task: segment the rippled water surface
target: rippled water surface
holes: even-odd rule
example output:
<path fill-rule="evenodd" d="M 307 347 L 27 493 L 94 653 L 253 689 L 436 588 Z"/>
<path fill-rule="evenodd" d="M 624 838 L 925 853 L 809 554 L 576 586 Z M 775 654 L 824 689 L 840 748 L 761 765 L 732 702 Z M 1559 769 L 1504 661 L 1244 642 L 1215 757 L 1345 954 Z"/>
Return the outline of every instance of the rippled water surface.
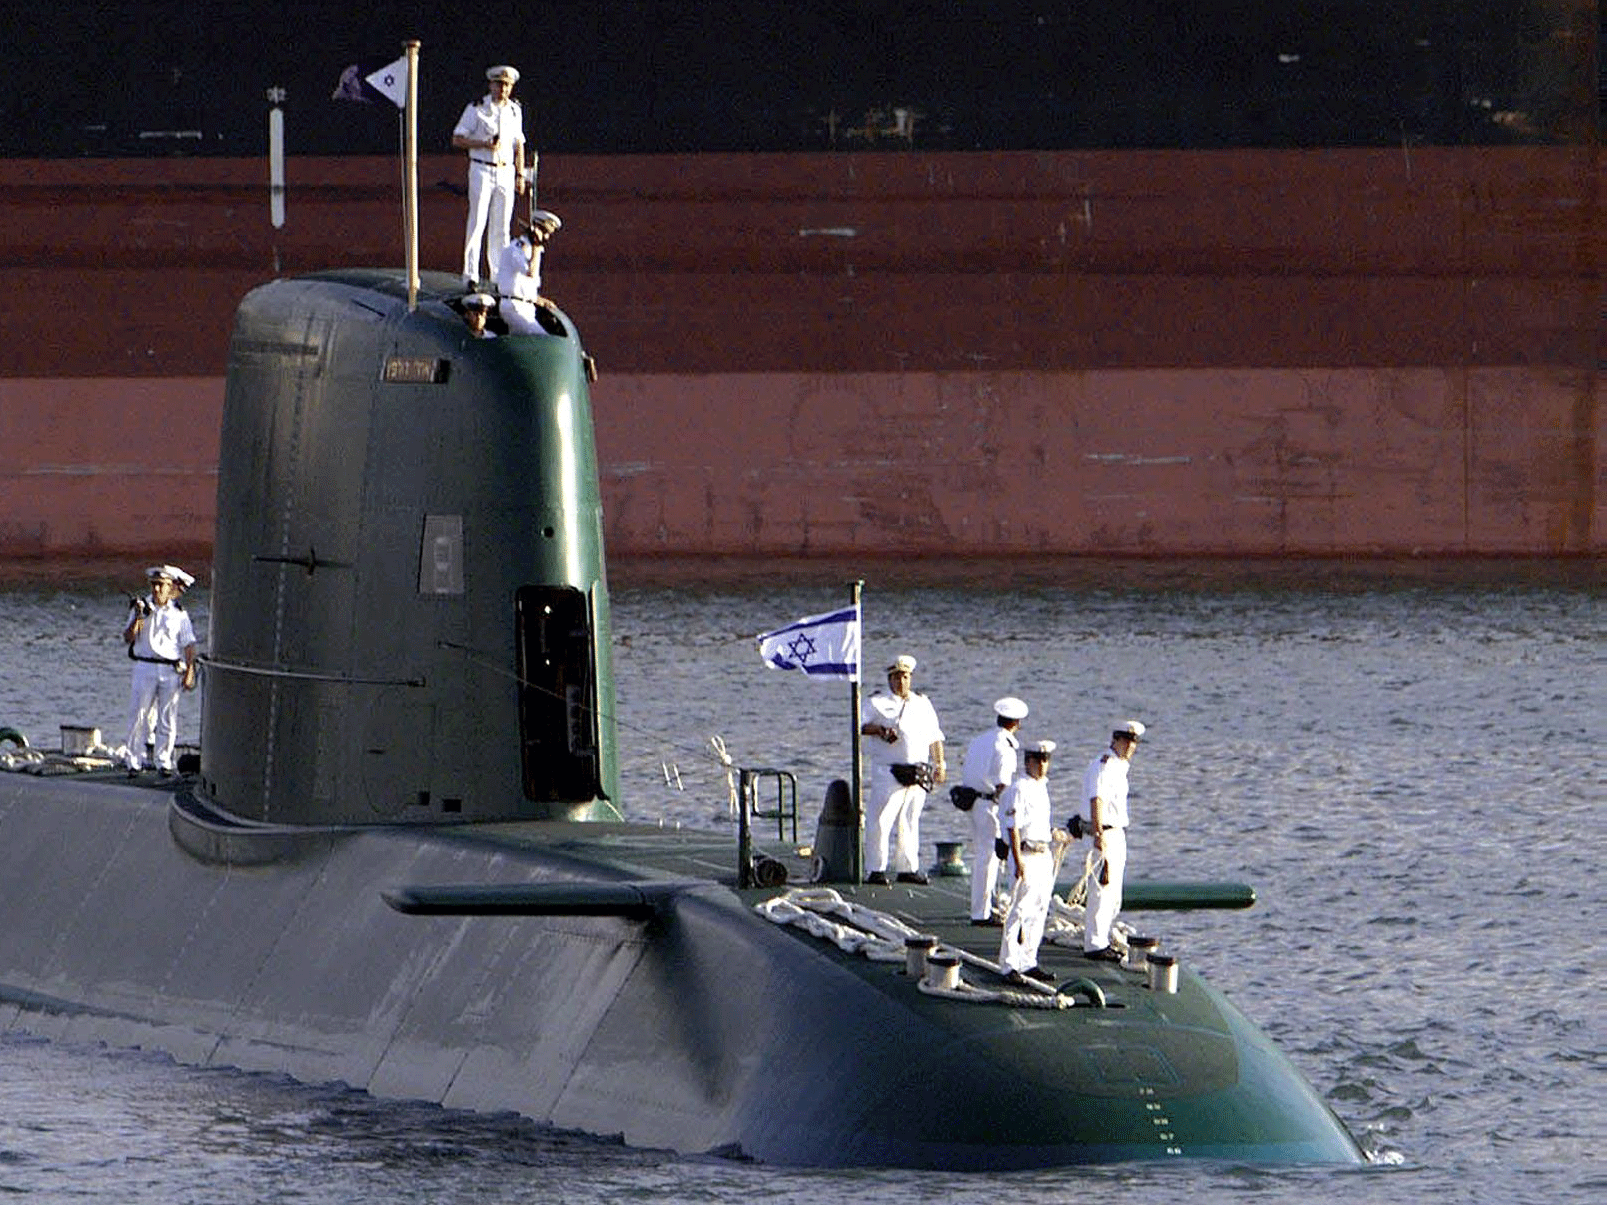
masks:
<path fill-rule="evenodd" d="M 966 1177 L 895 1171 L 794 1172 L 636 1151 L 503 1118 L 466 1115 L 253 1075 L 182 1068 L 152 1056 L 0 1037 L 0 1192 L 44 1201 L 96 1196 L 123 1201 L 710 1201 L 858 1199 L 909 1201 L 1253 1200 L 1595 1202 L 1607 1195 L 1607 1025 L 1604 1021 L 1607 839 L 1607 614 L 1600 568 L 1575 564 L 1213 566 L 1077 563 L 1031 567 L 867 567 L 721 571 L 712 581 L 665 569 L 627 568 L 615 583 L 615 647 L 627 813 L 705 828 L 726 824 L 723 779 L 706 750 L 717 733 L 740 763 L 790 767 L 800 775 L 808 830 L 827 781 L 847 773 L 848 688 L 764 670 L 753 651 L 754 633 L 845 601 L 849 576 L 864 576 L 867 662 L 913 653 L 958 758 L 964 742 L 991 722 L 990 700 L 1008 691 L 1032 705 L 1026 733 L 1061 743 L 1051 785 L 1067 792 L 1116 719 L 1136 715 L 1152 727 L 1133 769 L 1132 875 L 1248 880 L 1260 897 L 1252 912 L 1162 916 L 1162 936 L 1270 1033 L 1376 1157 L 1366 1171 L 1268 1170 L 1189 1164 Z M 0 721 L 53 746 L 58 723 L 97 724 L 115 744 L 124 726 L 128 667 L 119 640 L 124 582 L 40 583 L 0 586 Z M 934 800 L 923 829 L 926 842 L 965 837 L 958 812 Z M 196 738 L 200 701 L 185 699 L 180 739 Z M 200 588 L 188 600 L 204 638 L 207 596 Z"/>

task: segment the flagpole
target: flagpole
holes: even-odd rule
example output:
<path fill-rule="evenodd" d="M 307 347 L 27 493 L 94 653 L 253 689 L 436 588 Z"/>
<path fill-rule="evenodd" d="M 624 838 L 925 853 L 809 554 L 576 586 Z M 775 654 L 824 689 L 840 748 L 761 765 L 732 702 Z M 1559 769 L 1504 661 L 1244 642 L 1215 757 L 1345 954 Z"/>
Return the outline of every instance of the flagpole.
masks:
<path fill-rule="evenodd" d="M 419 214 L 417 128 L 418 66 L 421 42 L 413 38 L 405 43 L 407 63 L 405 151 L 404 217 L 409 311 L 416 309 L 419 286 L 418 243 Z"/>
<path fill-rule="evenodd" d="M 851 782 L 855 816 L 852 867 L 853 883 L 858 884 L 864 880 L 864 816 L 861 767 L 862 743 L 860 718 L 862 669 L 864 660 L 864 629 L 861 621 L 859 639 L 859 671 L 854 674 L 850 686 L 851 728 L 852 737 Z M 864 580 L 856 580 L 851 587 L 851 602 L 858 617 Z"/>

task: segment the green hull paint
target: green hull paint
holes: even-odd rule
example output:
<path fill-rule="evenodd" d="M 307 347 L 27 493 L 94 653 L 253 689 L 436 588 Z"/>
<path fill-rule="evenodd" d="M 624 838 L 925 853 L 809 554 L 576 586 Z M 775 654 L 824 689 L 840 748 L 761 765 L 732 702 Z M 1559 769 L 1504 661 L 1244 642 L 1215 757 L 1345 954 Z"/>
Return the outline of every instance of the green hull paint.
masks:
<path fill-rule="evenodd" d="M 347 271 L 272 283 L 249 294 L 237 314 L 224 419 L 207 698 L 199 779 L 156 791 L 111 774 L 64 779 L 0 775 L 0 1022 L 40 1033 L 164 1050 L 180 1061 L 267 1070 L 455 1107 L 515 1110 L 544 1123 L 684 1152 L 733 1152 L 775 1164 L 1000 1169 L 1188 1156 L 1260 1163 L 1359 1163 L 1362 1154 L 1341 1123 L 1263 1034 L 1185 967 L 1176 994 L 1151 991 L 1144 976 L 1050 946 L 1040 961 L 1065 982 L 1088 981 L 1070 1009 L 963 1003 L 923 993 L 901 967 L 867 960 L 764 918 L 754 907 L 772 893 L 738 889 L 732 840 L 599 821 L 618 801 L 608 597 L 585 359 L 576 329 L 557 314 L 552 335 L 474 341 L 454 309 L 456 279 L 430 275 L 413 311 L 400 273 Z M 967 883 L 941 877 L 928 887 L 842 890 L 956 947 L 993 959 L 1000 931 L 970 926 Z M 1247 888 L 1134 884 L 1133 906 L 1245 907 Z M 784 850 L 775 854 L 799 883 L 807 869 Z M 978 987 L 1001 986 L 991 971 L 966 968 Z"/>

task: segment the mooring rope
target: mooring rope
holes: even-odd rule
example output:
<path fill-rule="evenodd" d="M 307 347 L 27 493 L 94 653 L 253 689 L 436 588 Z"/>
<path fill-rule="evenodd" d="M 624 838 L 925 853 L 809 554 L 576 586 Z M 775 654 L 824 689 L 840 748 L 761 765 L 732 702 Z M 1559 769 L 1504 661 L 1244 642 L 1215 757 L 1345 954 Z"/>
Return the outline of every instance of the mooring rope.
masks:
<path fill-rule="evenodd" d="M 833 888 L 818 886 L 792 889 L 754 905 L 756 911 L 774 923 L 798 927 L 848 953 L 863 956 L 872 961 L 904 964 L 908 960 L 906 940 L 927 936 L 898 917 L 847 898 Z M 1062 992 L 1045 984 L 1042 989 L 984 988 L 958 977 L 953 987 L 929 983 L 923 975 L 918 981 L 918 990 L 926 994 L 969 1003 L 993 1003 L 1022 1008 L 1059 1009 L 1071 1008 L 1075 1002 Z M 1007 973 L 1003 966 L 957 947 L 936 943 L 927 957 L 946 955 L 959 962 L 1003 978 Z"/>

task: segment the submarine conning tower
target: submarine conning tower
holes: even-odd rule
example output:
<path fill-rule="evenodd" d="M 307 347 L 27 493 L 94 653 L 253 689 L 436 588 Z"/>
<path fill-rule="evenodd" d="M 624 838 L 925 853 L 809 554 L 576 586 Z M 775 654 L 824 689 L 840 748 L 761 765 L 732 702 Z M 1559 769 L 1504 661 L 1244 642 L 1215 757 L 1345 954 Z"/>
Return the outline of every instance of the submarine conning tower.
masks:
<path fill-rule="evenodd" d="M 556 308 L 542 313 L 548 334 L 476 338 L 461 317 L 459 277 L 424 273 L 416 307 L 410 310 L 404 272 L 350 269 L 281 280 L 254 289 L 239 305 L 231 341 L 221 438 L 211 623 L 198 794 L 213 807 L 242 819 L 280 824 L 445 823 L 488 820 L 601 818 L 618 798 L 608 596 L 586 355 L 574 325 Z"/>

